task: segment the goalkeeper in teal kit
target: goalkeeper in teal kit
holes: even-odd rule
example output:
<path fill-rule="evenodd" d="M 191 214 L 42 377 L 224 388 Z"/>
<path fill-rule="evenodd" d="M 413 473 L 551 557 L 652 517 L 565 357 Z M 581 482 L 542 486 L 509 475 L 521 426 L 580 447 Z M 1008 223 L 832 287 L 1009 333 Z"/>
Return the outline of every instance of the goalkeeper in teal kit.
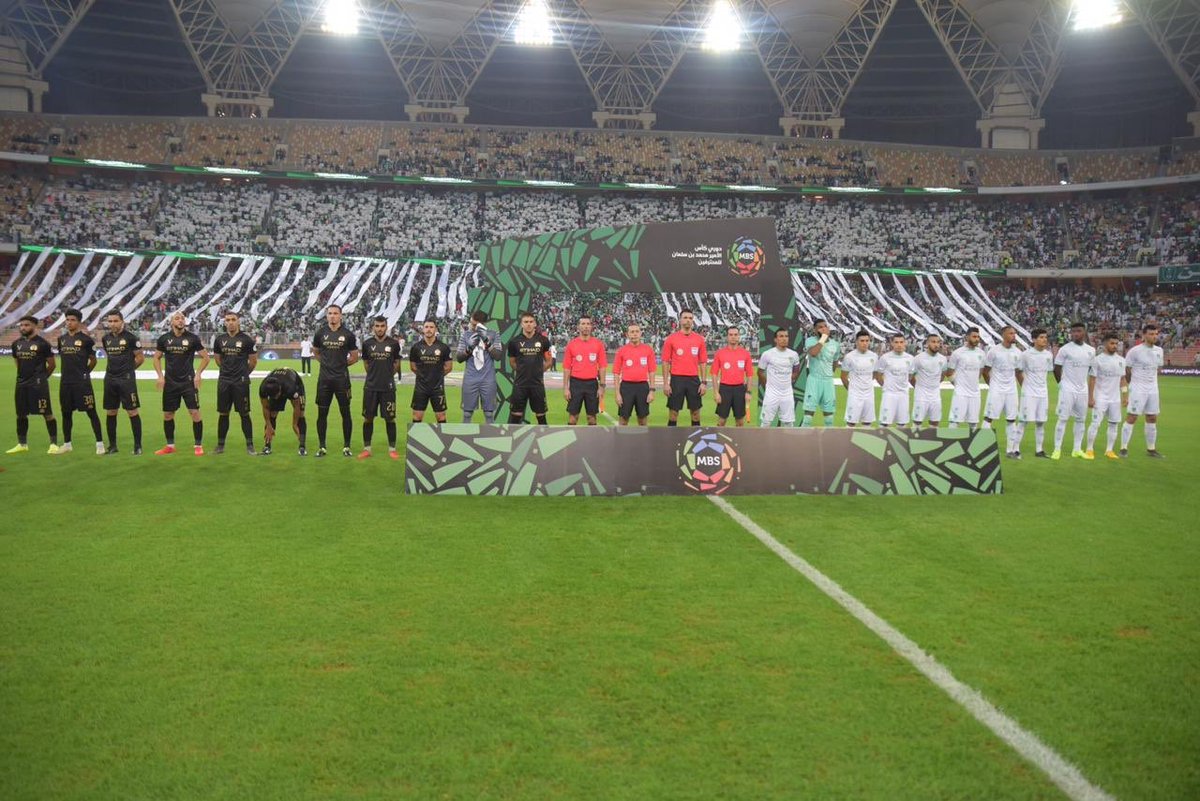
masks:
<path fill-rule="evenodd" d="M 833 425 L 836 402 L 834 391 L 834 375 L 840 352 L 840 343 L 830 339 L 830 327 L 824 320 L 816 320 L 813 327 L 816 334 L 807 337 L 804 343 L 804 351 L 808 358 L 808 375 L 804 390 L 802 427 L 812 427 L 814 414 L 819 408 L 822 412 L 824 426 L 829 427 Z"/>

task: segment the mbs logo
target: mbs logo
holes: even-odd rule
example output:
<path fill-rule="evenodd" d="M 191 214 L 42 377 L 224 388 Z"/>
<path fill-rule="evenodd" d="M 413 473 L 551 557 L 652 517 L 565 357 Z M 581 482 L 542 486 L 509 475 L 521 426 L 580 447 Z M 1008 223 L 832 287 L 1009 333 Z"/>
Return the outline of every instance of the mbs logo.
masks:
<path fill-rule="evenodd" d="M 676 452 L 676 460 L 684 485 L 694 492 L 719 495 L 728 490 L 737 479 L 742 469 L 742 462 L 731 438 L 725 434 L 696 432 L 689 435 Z"/>
<path fill-rule="evenodd" d="M 747 278 L 758 274 L 764 266 L 764 251 L 760 241 L 747 237 L 739 237 L 729 246 L 727 259 L 731 272 L 741 277 Z"/>

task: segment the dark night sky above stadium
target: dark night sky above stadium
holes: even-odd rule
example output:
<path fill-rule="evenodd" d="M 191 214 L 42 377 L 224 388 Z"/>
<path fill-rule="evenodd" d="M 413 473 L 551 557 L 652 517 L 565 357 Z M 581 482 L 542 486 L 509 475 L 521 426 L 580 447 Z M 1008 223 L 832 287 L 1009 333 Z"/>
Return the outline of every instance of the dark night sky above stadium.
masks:
<path fill-rule="evenodd" d="M 191 61 L 166 0 L 99 0 L 46 71 L 52 88 L 44 103 L 46 112 L 151 115 L 199 115 L 203 80 Z M 1185 120 L 1191 99 L 1147 34 L 1134 22 L 1114 29 L 1070 36 L 1062 71 L 1046 105 L 1042 147 L 1108 147 L 1162 144 L 1190 132 Z M 977 108 L 913 0 L 900 0 L 846 105 L 844 138 L 978 147 Z M 313 34 L 302 37 L 274 85 L 275 117 L 401 120 L 407 98 L 380 43 L 371 37 L 343 39 Z M 695 51 L 686 55 L 656 102 L 659 129 L 777 134 L 781 107 L 754 52 L 746 49 L 722 56 Z M 470 122 L 478 124 L 591 127 L 592 99 L 568 49 L 561 47 L 541 49 L 506 45 L 499 47 L 469 97 Z"/>

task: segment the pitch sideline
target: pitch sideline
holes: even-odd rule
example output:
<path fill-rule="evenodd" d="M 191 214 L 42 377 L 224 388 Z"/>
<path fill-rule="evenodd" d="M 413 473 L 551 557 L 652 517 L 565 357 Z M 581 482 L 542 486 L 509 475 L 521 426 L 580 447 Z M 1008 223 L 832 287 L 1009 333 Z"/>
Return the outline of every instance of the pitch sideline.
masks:
<path fill-rule="evenodd" d="M 982 724 L 1017 751 L 1023 758 L 1041 771 L 1073 801 L 1115 801 L 1114 797 L 1088 780 L 1080 770 L 1043 742 L 1036 735 L 1002 712 L 978 691 L 960 681 L 943 665 L 814 566 L 796 554 L 721 496 L 708 496 L 710 500 L 727 515 L 885 642 L 896 652 Z"/>

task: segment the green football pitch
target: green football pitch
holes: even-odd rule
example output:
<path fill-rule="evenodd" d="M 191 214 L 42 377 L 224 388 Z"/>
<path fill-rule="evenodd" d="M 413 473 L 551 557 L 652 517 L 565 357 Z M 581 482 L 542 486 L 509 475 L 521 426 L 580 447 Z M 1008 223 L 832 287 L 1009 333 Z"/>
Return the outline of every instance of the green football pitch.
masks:
<path fill-rule="evenodd" d="M 75 415 L 75 453 L 48 457 L 45 425 L 31 419 L 31 453 L 0 457 L 0 799 L 710 799 L 1063 799 L 1062 790 L 706 498 L 518 499 L 407 497 L 401 493 L 403 465 L 385 458 L 382 424 L 376 423 L 374 459 L 299 458 L 288 430 L 269 459 L 246 456 L 235 416 L 225 456 L 152 456 L 163 440 L 154 384 L 143 381 L 146 456 L 131 456 L 128 420 L 120 416 L 121 455 L 97 458 L 86 419 Z M 733 497 L 734 506 L 873 610 L 1117 799 L 1200 799 L 1200 382 L 1165 377 L 1158 461 L 1146 458 L 1140 423 L 1127 461 L 1036 460 L 1004 461 L 1004 496 L 939 498 Z M 14 442 L 11 360 L 0 367 L 0 451 Z M 215 444 L 214 380 L 203 389 L 207 448 Z M 552 392 L 552 423 L 566 422 L 561 396 Z M 191 441 L 187 416 L 179 415 L 179 443 Z M 660 399 L 651 421 L 666 419 Z"/>

